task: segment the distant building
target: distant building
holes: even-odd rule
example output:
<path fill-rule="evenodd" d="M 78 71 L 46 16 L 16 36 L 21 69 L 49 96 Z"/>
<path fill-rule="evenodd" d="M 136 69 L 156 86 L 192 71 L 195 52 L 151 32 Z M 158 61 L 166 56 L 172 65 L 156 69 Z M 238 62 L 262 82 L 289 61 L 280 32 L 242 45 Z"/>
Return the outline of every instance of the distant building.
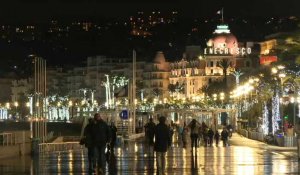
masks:
<path fill-rule="evenodd" d="M 99 100 L 99 102 L 104 102 L 105 96 L 105 88 L 102 83 L 106 80 L 105 75 L 106 74 L 111 74 L 112 71 L 116 68 L 125 68 L 131 60 L 128 59 L 130 58 L 114 58 L 103 56 L 96 56 L 94 57 L 88 57 L 87 60 L 87 71 L 85 79 L 86 87 L 90 89 L 95 90 L 95 99 Z"/>
<path fill-rule="evenodd" d="M 148 63 L 145 65 L 145 69 L 143 75 L 143 82 L 145 90 L 145 95 L 152 97 L 160 99 L 158 100 L 162 100 L 165 98 L 169 97 L 169 92 L 168 88 L 169 84 L 170 64 L 171 63 L 167 62 L 164 56 L 163 52 L 157 52 L 153 62 L 152 63 Z"/>
<path fill-rule="evenodd" d="M 21 105 L 25 105 L 25 103 L 27 100 L 28 95 L 33 92 L 34 86 L 34 80 L 32 78 L 28 78 L 26 79 L 14 80 L 12 81 L 11 92 L 11 101 L 9 102 L 24 102 L 24 104 L 19 104 Z"/>

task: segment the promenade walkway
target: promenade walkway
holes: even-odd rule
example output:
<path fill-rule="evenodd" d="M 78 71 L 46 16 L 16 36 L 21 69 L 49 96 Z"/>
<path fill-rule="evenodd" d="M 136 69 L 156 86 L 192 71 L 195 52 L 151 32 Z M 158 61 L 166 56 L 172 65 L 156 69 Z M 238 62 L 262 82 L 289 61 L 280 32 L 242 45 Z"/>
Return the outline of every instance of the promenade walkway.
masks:
<path fill-rule="evenodd" d="M 300 173 L 295 148 L 290 148 L 281 150 L 275 149 L 261 142 L 248 139 L 234 133 L 228 147 L 219 146 L 205 147 L 201 146 L 196 151 L 192 152 L 190 148 L 182 148 L 181 144 L 176 142 L 167 153 L 167 163 L 166 167 L 168 175 L 189 175 L 193 174 L 218 175 L 246 175 L 279 174 L 296 174 Z M 7 175 L 75 175 L 81 175 L 88 174 L 87 154 L 85 149 L 77 151 L 70 151 L 41 154 L 38 158 L 32 159 L 25 157 L 17 159 L 0 160 L 0 174 Z M 139 139 L 126 142 L 120 147 L 115 149 L 115 156 L 107 166 L 107 170 L 106 174 L 122 174 L 131 175 L 156 174 L 156 164 L 153 150 L 144 144 L 143 139 Z"/>

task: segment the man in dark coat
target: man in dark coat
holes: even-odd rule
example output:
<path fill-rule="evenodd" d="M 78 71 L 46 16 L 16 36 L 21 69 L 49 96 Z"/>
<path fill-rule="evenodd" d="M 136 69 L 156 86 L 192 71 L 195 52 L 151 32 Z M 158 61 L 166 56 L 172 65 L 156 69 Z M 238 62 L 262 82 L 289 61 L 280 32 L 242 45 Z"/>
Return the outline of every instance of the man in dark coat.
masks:
<path fill-rule="evenodd" d="M 95 147 L 98 154 L 98 158 L 97 160 L 98 166 L 98 170 L 100 174 L 105 173 L 106 162 L 105 151 L 105 150 L 107 143 L 109 143 L 111 138 L 110 133 L 110 128 L 107 124 L 101 117 L 99 113 L 96 113 L 94 116 L 95 123 L 93 126 L 93 132 L 92 136 Z"/>
<path fill-rule="evenodd" d="M 154 123 L 152 118 L 150 118 L 150 120 L 145 126 L 145 132 L 146 138 L 148 142 L 149 145 L 153 145 L 154 134 L 155 124 L 156 123 Z"/>
<path fill-rule="evenodd" d="M 156 157 L 157 165 L 158 175 L 163 175 L 165 170 L 165 157 L 169 143 L 168 143 L 170 140 L 170 134 L 168 126 L 165 124 L 166 118 L 162 116 L 159 119 L 159 124 L 156 125 L 154 134 L 155 136 L 154 151 L 156 151 Z"/>
<path fill-rule="evenodd" d="M 111 153 L 114 153 L 114 148 L 116 143 L 117 135 L 117 128 L 114 123 L 115 122 L 111 122 L 110 128 L 111 130 L 111 136 L 110 149 Z"/>
<path fill-rule="evenodd" d="M 228 138 L 229 134 L 226 128 L 224 127 L 222 132 L 221 133 L 221 138 L 223 142 L 223 146 L 227 146 L 228 144 Z"/>
<path fill-rule="evenodd" d="M 89 167 L 89 171 L 92 171 L 94 167 L 94 147 L 93 140 L 92 136 L 93 132 L 94 119 L 90 118 L 89 117 L 88 123 L 84 129 L 84 136 L 85 142 L 85 146 L 88 150 L 88 159 Z"/>
<path fill-rule="evenodd" d="M 214 132 L 212 129 L 213 128 L 209 128 L 207 135 L 208 133 L 208 144 L 211 146 L 213 146 L 213 142 Z"/>

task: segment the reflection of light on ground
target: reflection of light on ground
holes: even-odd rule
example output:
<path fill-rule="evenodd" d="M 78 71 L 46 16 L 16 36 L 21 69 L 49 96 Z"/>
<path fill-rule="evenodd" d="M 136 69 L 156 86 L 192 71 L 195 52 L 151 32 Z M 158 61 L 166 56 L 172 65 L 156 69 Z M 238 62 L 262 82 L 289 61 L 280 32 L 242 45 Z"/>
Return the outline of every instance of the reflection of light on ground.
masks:
<path fill-rule="evenodd" d="M 187 163 L 185 159 L 182 159 L 182 161 L 183 167 L 187 167 Z M 186 151 L 186 149 L 183 149 L 182 153 L 184 154 L 181 156 L 186 157 L 187 156 Z"/>
<path fill-rule="evenodd" d="M 213 174 L 220 175 L 252 175 L 275 174 L 298 174 L 298 162 L 291 152 L 284 153 L 276 151 L 272 152 L 267 150 L 263 147 L 252 148 L 247 145 L 243 147 L 234 145 L 227 147 L 222 147 L 222 141 L 219 147 L 206 147 L 200 146 L 197 150 L 197 158 L 194 150 L 194 161 L 192 157 L 190 145 L 185 149 L 174 144 L 173 148 L 169 149 L 166 158 L 166 174 L 171 175 L 190 175 L 194 174 L 209 175 Z M 29 159 L 23 162 L 19 157 L 12 162 L 8 163 L 7 159 L 0 161 L 0 173 L 5 174 L 18 175 L 26 173 L 32 175 L 36 174 L 43 175 L 78 175 L 84 175 L 88 174 L 87 169 L 88 164 L 87 149 L 79 151 L 47 153 L 39 155 L 38 159 Z M 115 148 L 116 158 L 115 164 L 117 172 L 111 174 L 157 174 L 155 154 L 153 154 L 153 147 L 150 148 L 142 142 L 133 142 L 133 141 L 121 147 Z M 21 165 L 24 164 L 25 168 Z"/>
<path fill-rule="evenodd" d="M 249 175 L 253 175 L 255 174 L 254 159 L 254 154 L 253 149 L 245 147 L 235 147 L 233 151 L 235 152 L 232 154 L 236 155 L 234 156 L 235 160 L 238 164 L 236 166 L 237 170 L 237 174 Z"/>
<path fill-rule="evenodd" d="M 138 147 L 136 143 L 134 145 L 134 152 L 137 153 L 138 151 Z"/>
<path fill-rule="evenodd" d="M 85 164 L 84 155 L 84 151 L 81 151 L 81 157 L 80 155 L 81 161 L 81 169 L 84 170 L 85 170 Z M 84 174 L 83 172 L 82 175 Z"/>
<path fill-rule="evenodd" d="M 68 163 L 69 171 L 69 175 L 73 175 L 73 153 L 71 150 L 68 155 Z"/>
<path fill-rule="evenodd" d="M 286 160 L 285 160 L 283 155 L 278 154 L 276 155 L 282 159 L 280 159 L 278 160 L 273 162 L 273 171 L 271 172 L 282 173 L 286 173 L 287 171 L 287 164 L 290 163 Z"/>
<path fill-rule="evenodd" d="M 59 153 L 57 160 L 57 172 L 60 173 L 61 171 L 61 157 Z"/>

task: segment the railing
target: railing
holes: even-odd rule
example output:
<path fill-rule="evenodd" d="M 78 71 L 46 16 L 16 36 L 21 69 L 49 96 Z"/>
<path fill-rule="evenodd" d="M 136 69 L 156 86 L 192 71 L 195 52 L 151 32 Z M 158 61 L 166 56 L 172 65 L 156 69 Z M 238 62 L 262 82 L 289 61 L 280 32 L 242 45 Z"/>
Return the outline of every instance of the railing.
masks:
<path fill-rule="evenodd" d="M 248 135 L 250 139 L 262 141 L 263 143 L 264 139 L 264 134 L 263 133 L 255 132 L 250 132 L 252 131 L 248 132 Z"/>
<path fill-rule="evenodd" d="M 297 146 L 297 141 L 296 137 L 290 136 L 284 136 L 280 137 L 276 136 L 275 139 L 277 141 L 275 141 L 278 146 L 285 147 L 293 147 Z M 256 140 L 264 142 L 265 136 L 263 133 L 258 132 L 254 132 L 248 131 L 244 129 L 239 129 L 238 132 L 241 135 L 250 139 Z"/>
<path fill-rule="evenodd" d="M 15 144 L 15 141 L 13 133 L 0 133 L 0 144 L 3 146 L 7 146 Z"/>
<path fill-rule="evenodd" d="M 243 136 L 248 138 L 248 131 L 243 129 L 239 129 L 238 132 L 239 134 L 243 135 Z"/>
<path fill-rule="evenodd" d="M 79 142 L 81 137 L 79 136 L 63 136 L 63 142 Z"/>
<path fill-rule="evenodd" d="M 84 148 L 84 146 L 80 145 L 79 142 L 63 142 L 59 143 L 43 143 L 39 144 L 39 153 L 52 152 L 59 152 L 73 150 L 80 150 Z"/>

